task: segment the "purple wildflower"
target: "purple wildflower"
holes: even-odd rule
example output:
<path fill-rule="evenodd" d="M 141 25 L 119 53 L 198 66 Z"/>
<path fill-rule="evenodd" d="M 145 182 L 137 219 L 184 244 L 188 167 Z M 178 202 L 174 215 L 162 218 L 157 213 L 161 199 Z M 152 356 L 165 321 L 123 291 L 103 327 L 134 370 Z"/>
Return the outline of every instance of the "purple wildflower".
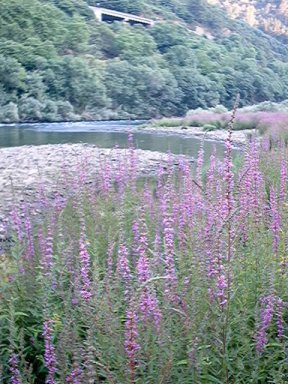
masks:
<path fill-rule="evenodd" d="M 139 346 L 138 342 L 137 315 L 135 310 L 131 309 L 127 311 L 125 325 L 125 340 L 124 344 L 126 353 L 128 358 L 128 366 L 130 379 L 129 383 L 134 384 L 135 382 L 135 378 L 137 363 L 136 358 L 137 352 L 140 348 L 140 344 Z"/>
<path fill-rule="evenodd" d="M 280 169 L 280 202 L 282 205 L 285 201 L 287 192 L 287 163 L 286 159 L 282 159 Z"/>
<path fill-rule="evenodd" d="M 154 254 L 153 261 L 153 267 L 156 271 L 159 268 L 162 263 L 161 256 L 161 249 L 162 245 L 161 238 L 159 231 L 157 228 L 154 241 L 154 251 L 153 256 Z"/>
<path fill-rule="evenodd" d="M 166 208 L 163 214 L 164 215 L 163 222 L 163 227 L 165 246 L 165 266 L 167 278 L 165 291 L 166 295 L 169 300 L 173 300 L 175 297 L 177 281 L 175 264 L 174 237 L 174 222 L 172 216 L 169 211 L 169 202 L 170 204 L 169 196 L 169 192 L 168 190 L 165 197 L 164 197 Z"/>
<path fill-rule="evenodd" d="M 223 308 L 226 305 L 227 301 L 227 297 L 226 291 L 228 287 L 228 285 L 226 277 L 224 274 L 221 274 L 217 279 L 217 286 L 218 290 L 217 295 L 220 302 L 220 306 Z"/>
<path fill-rule="evenodd" d="M 55 375 L 57 371 L 56 366 L 56 359 L 55 348 L 53 344 L 52 329 L 53 320 L 46 320 L 44 323 L 44 329 L 43 333 L 45 344 L 45 349 L 44 358 L 46 367 L 48 370 L 48 375 L 45 382 L 47 384 L 56 384 Z"/>
<path fill-rule="evenodd" d="M 271 208 L 270 208 L 272 219 L 271 228 L 273 236 L 273 250 L 276 254 L 277 253 L 279 245 L 280 238 L 281 220 L 280 214 L 277 205 L 276 193 L 274 189 L 275 188 L 271 188 L 270 195 L 270 204 Z"/>
<path fill-rule="evenodd" d="M 25 213 L 25 219 L 24 224 L 26 235 L 27 241 L 27 245 L 26 258 L 29 260 L 33 259 L 35 255 L 34 244 L 32 229 L 32 227 L 27 207 L 26 206 Z"/>
<path fill-rule="evenodd" d="M 120 194 L 121 192 L 122 194 L 127 181 L 126 166 L 125 159 L 122 158 L 119 152 L 120 151 L 116 151 L 117 156 L 117 160 L 116 165 L 117 163 L 117 168 L 115 174 L 115 180 L 118 186 Z"/>
<path fill-rule="evenodd" d="M 138 251 L 140 256 L 137 265 L 138 282 L 142 285 L 139 303 L 139 307 L 145 321 L 151 316 L 153 317 L 157 329 L 159 329 L 162 316 L 158 305 L 158 301 L 151 285 L 145 285 L 151 277 L 150 267 L 150 263 L 147 254 L 148 243 L 147 236 L 147 228 L 144 219 L 144 212 L 142 212 L 142 218 L 141 222 L 142 226 L 142 230 L 140 234 L 139 245 Z"/>
<path fill-rule="evenodd" d="M 82 231 L 79 244 L 80 248 L 80 255 L 81 271 L 82 285 L 81 294 L 82 298 L 86 301 L 89 301 L 92 295 L 91 290 L 90 292 L 91 287 L 91 283 L 89 275 L 90 271 L 90 256 L 87 250 L 87 243 L 86 238 L 84 233 L 84 229 Z"/>
<path fill-rule="evenodd" d="M 45 243 L 45 246 L 42 244 L 43 240 L 41 236 L 43 234 L 40 234 L 40 239 L 39 237 L 41 248 L 44 246 L 44 252 L 42 258 L 42 266 L 44 273 L 45 276 L 50 276 L 51 274 L 53 263 L 53 238 L 52 233 L 50 228 L 48 227 L 47 235 Z"/>
<path fill-rule="evenodd" d="M 226 183 L 225 198 L 225 202 L 224 217 L 227 218 L 229 217 L 232 211 L 234 203 L 233 196 L 233 173 L 232 169 L 233 165 L 232 160 L 232 134 L 231 129 L 228 134 L 228 136 L 225 143 L 225 147 L 224 172 L 224 179 Z"/>
<path fill-rule="evenodd" d="M 137 270 L 139 283 L 145 285 L 141 288 L 141 292 L 139 302 L 139 308 L 143 316 L 144 321 L 147 321 L 150 316 L 153 317 L 155 324 L 156 328 L 159 330 L 162 317 L 156 296 L 152 289 L 151 285 L 148 286 L 144 284 L 147 283 L 150 278 L 149 261 L 146 255 L 142 255 L 139 260 L 137 264 Z"/>
<path fill-rule="evenodd" d="M 136 257 L 138 252 L 139 243 L 140 235 L 140 225 L 138 220 L 135 220 L 132 225 L 133 240 L 132 249 L 132 253 L 133 257 Z"/>
<path fill-rule="evenodd" d="M 277 298 L 276 301 L 276 321 L 278 337 L 281 341 L 283 339 L 284 335 L 284 325 L 283 316 L 284 304 L 282 300 L 283 299 Z"/>
<path fill-rule="evenodd" d="M 121 243 L 119 246 L 118 252 L 117 265 L 117 273 L 120 278 L 123 282 L 125 286 L 125 295 L 127 299 L 130 291 L 130 285 L 132 277 L 132 275 L 130 269 L 128 257 L 128 249 L 125 244 Z"/>
<path fill-rule="evenodd" d="M 251 143 L 250 161 L 251 171 L 252 189 L 252 193 L 251 206 L 254 216 L 255 223 L 259 223 L 262 214 L 261 210 L 264 205 L 262 202 L 263 194 L 263 178 L 262 174 L 260 170 L 260 163 L 259 152 L 257 149 L 255 140 Z"/>
<path fill-rule="evenodd" d="M 21 375 L 19 370 L 18 367 L 19 362 L 18 361 L 18 355 L 14 353 L 13 353 L 10 358 L 9 361 L 11 376 L 10 380 L 11 384 L 22 384 Z"/>
<path fill-rule="evenodd" d="M 268 341 L 267 331 L 272 321 L 274 312 L 274 307 L 275 299 L 274 295 L 270 295 L 261 299 L 260 302 L 261 307 L 260 310 L 260 323 L 258 327 L 258 330 L 256 334 L 256 348 L 257 352 L 262 353 Z"/>
<path fill-rule="evenodd" d="M 69 384 L 81 384 L 82 374 L 83 376 L 83 371 L 78 367 L 74 369 L 73 370 L 66 378 L 66 383 Z"/>

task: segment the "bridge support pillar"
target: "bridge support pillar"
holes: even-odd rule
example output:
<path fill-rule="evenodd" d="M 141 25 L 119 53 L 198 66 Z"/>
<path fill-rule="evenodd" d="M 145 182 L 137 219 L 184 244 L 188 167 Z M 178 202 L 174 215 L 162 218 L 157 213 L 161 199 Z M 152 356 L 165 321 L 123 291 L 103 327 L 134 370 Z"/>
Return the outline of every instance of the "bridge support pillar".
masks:
<path fill-rule="evenodd" d="M 103 21 L 102 14 L 102 13 L 101 9 L 97 8 L 92 9 L 94 10 L 94 13 L 97 20 L 101 22 Z"/>

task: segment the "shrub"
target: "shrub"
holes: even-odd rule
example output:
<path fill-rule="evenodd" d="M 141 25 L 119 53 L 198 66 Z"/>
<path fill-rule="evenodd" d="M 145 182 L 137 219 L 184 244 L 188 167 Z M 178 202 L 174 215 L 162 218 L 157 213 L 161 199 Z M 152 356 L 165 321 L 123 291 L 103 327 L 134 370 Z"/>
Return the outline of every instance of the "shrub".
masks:
<path fill-rule="evenodd" d="M 37 122 L 42 120 L 42 112 L 43 106 L 41 102 L 32 97 L 23 97 L 19 102 L 18 106 L 19 110 L 19 114 L 21 121 Z"/>
<path fill-rule="evenodd" d="M 185 121 L 183 119 L 179 118 L 163 118 L 159 120 L 153 120 L 152 122 L 152 126 L 159 127 L 179 127 L 183 125 L 185 125 Z"/>
<path fill-rule="evenodd" d="M 225 106 L 221 105 L 217 105 L 217 106 L 210 108 L 209 107 L 209 111 L 210 111 L 217 114 L 224 114 L 228 112 L 228 110 Z"/>
<path fill-rule="evenodd" d="M 203 126 L 203 130 L 209 132 L 209 131 L 213 131 L 217 129 L 217 127 L 215 125 L 211 124 L 206 124 Z"/>
<path fill-rule="evenodd" d="M 233 130 L 237 131 L 242 130 L 248 130 L 255 129 L 259 126 L 258 125 L 257 121 L 252 121 L 254 120 L 248 121 L 244 121 L 236 120 L 234 124 L 233 125 Z"/>
<path fill-rule="evenodd" d="M 186 125 L 188 125 L 190 127 L 202 127 L 203 125 L 203 123 L 201 121 L 197 120 L 192 120 L 194 119 L 190 120 L 191 119 L 187 120 Z"/>
<path fill-rule="evenodd" d="M 5 123 L 15 123 L 19 121 L 18 107 L 16 103 L 10 102 L 10 103 L 4 106 L 0 107 L 0 122 Z"/>
<path fill-rule="evenodd" d="M 52 121 L 57 121 L 58 116 L 57 118 L 58 110 L 57 103 L 51 100 L 46 100 L 43 102 L 42 113 L 42 119 L 45 121 L 49 121 L 54 122 Z"/>

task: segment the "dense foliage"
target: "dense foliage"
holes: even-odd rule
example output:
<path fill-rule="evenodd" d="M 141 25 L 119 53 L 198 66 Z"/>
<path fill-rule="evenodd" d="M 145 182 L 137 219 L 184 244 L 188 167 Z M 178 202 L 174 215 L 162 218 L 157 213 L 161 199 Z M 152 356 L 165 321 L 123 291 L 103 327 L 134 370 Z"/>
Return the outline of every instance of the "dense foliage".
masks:
<path fill-rule="evenodd" d="M 288 49 L 281 43 L 246 25 L 229 20 L 221 10 L 207 5 L 206 1 L 191 0 L 183 1 L 140 0 L 136 1 L 121 0 L 89 1 L 90 5 L 99 4 L 106 7 L 145 15 L 158 21 L 154 27 L 132 26 L 118 23 L 108 24 L 97 22 L 92 11 L 84 0 L 1 0 L 0 7 L 0 122 L 25 121 L 47 121 L 108 118 L 144 118 L 177 115 L 182 115 L 190 108 L 215 106 L 220 103 L 229 107 L 231 98 L 239 91 L 243 105 L 269 100 L 280 101 L 288 97 Z M 213 40 L 192 32 L 198 24 L 215 35 Z"/>
<path fill-rule="evenodd" d="M 171 166 L 165 171 L 160 165 L 157 180 L 136 183 L 137 156 L 131 145 L 126 158 L 119 156 L 116 163 L 102 156 L 96 185 L 87 183 L 87 158 L 79 166 L 80 173 L 70 174 L 66 165 L 60 178 L 65 185 L 65 191 L 54 201 L 49 200 L 44 185 L 40 185 L 40 198 L 31 208 L 26 204 L 12 211 L 11 224 L 15 230 L 13 247 L 6 254 L 1 272 L 0 307 L 0 383 L 28 384 L 99 383 L 174 383 L 184 384 L 195 383 L 243 384 L 252 383 L 287 383 L 287 277 L 287 213 L 287 149 L 282 144 L 271 151 L 271 143 L 265 139 L 262 150 L 253 141 L 247 150 L 242 168 L 233 174 L 230 134 L 223 161 L 212 155 L 208 166 L 204 165 L 204 152 L 200 149 L 196 167 L 192 169 L 184 157 L 180 162 L 180 172 L 176 174 Z M 34 209 L 42 211 L 41 220 L 33 218 Z"/>

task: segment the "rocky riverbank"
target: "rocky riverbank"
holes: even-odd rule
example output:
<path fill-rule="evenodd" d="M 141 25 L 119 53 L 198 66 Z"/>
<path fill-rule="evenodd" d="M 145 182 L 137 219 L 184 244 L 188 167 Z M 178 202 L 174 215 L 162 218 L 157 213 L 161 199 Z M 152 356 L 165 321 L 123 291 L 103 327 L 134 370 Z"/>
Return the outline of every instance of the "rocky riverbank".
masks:
<path fill-rule="evenodd" d="M 65 187 L 65 183 L 63 179 L 63 173 L 67 172 L 72 177 L 81 171 L 83 164 L 85 164 L 86 182 L 91 184 L 95 181 L 98 173 L 100 164 L 104 162 L 111 168 L 117 168 L 119 159 L 126 155 L 128 151 L 127 149 L 109 149 L 99 148 L 95 145 L 83 144 L 61 144 L 57 145 L 27 146 L 0 149 L 0 233 L 1 231 L 1 222 L 5 223 L 6 217 L 12 206 L 22 201 L 32 202 L 38 199 L 39 192 L 43 186 L 52 199 L 57 192 L 59 194 Z M 158 152 L 146 151 L 136 149 L 135 153 L 137 157 L 137 167 L 139 175 L 151 175 L 156 171 L 160 163 L 168 163 L 168 155 Z M 173 164 L 177 166 L 179 163 L 179 156 L 172 156 Z"/>
<path fill-rule="evenodd" d="M 176 134 L 189 137 L 204 138 L 207 140 L 222 142 L 224 142 L 227 137 L 227 131 L 223 130 L 203 131 L 203 127 L 180 127 L 182 126 L 176 127 L 162 127 L 144 126 L 137 129 L 140 131 L 152 133 L 171 134 L 169 135 Z M 242 130 L 240 131 L 234 131 L 232 136 L 233 140 L 234 147 L 240 147 L 244 145 L 251 136 L 256 134 L 254 130 Z"/>

